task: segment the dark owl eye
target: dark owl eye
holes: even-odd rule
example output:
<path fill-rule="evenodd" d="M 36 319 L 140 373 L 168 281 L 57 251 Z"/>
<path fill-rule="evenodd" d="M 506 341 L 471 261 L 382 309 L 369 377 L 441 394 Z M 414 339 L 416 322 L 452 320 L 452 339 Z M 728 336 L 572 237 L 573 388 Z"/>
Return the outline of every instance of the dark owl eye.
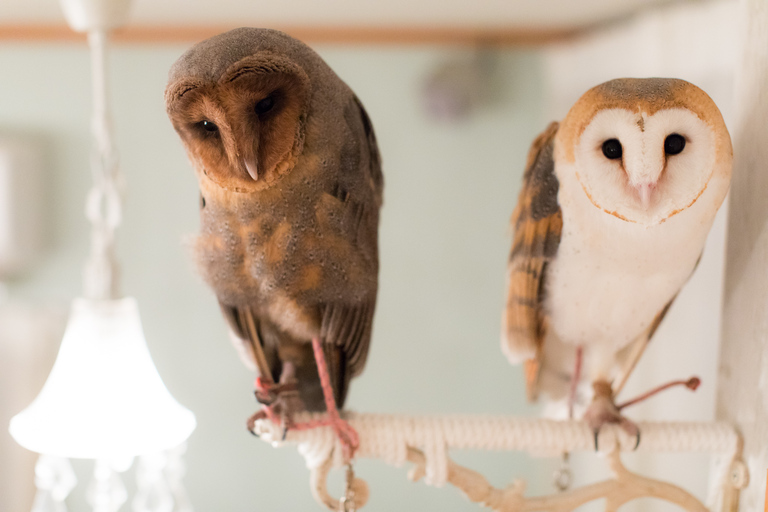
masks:
<path fill-rule="evenodd" d="M 271 111 L 275 104 L 275 99 L 273 95 L 270 95 L 256 103 L 254 110 L 257 115 L 261 115 Z"/>
<path fill-rule="evenodd" d="M 604 142 L 602 146 L 602 151 L 605 157 L 609 159 L 617 159 L 622 157 L 622 148 L 621 144 L 618 139 L 609 139 Z"/>
<path fill-rule="evenodd" d="M 198 123 L 198 124 L 201 129 L 208 133 L 213 133 L 218 131 L 218 127 L 213 123 L 209 121 L 205 120 Z"/>
<path fill-rule="evenodd" d="M 666 137 L 664 144 L 664 150 L 667 155 L 676 155 L 682 152 L 686 144 L 686 141 L 684 137 L 678 134 L 674 133 Z"/>

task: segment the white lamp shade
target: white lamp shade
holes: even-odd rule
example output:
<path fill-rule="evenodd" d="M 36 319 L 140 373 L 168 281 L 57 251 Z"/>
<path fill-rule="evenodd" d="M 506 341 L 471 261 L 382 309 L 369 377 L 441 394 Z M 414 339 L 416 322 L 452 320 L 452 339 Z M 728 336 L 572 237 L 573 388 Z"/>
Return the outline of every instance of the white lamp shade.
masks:
<path fill-rule="evenodd" d="M 61 5 L 68 23 L 74 31 L 85 32 L 99 30 L 108 30 L 120 27 L 125 24 L 131 4 L 131 0 L 60 0 Z"/>
<path fill-rule="evenodd" d="M 175 400 L 164 385 L 151 359 L 144 337 L 136 301 L 132 298 L 103 301 L 76 299 L 73 303 L 68 324 L 53 368 L 41 392 L 29 406 L 10 421 L 10 433 L 19 444 L 35 452 L 69 458 L 123 458 L 167 449 L 179 445 L 189 436 L 196 426 L 194 415 Z"/>

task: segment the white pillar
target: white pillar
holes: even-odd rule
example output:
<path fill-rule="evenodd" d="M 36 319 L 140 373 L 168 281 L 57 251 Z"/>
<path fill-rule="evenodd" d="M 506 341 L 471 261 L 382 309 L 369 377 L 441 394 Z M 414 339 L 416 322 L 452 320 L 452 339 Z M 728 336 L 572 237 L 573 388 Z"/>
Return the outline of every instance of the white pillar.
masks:
<path fill-rule="evenodd" d="M 719 418 L 737 425 L 745 440 L 745 458 L 750 470 L 750 486 L 742 493 L 740 511 L 763 511 L 768 463 L 768 3 L 764 0 L 740 0 L 742 47 L 738 60 L 735 85 L 736 119 L 732 132 L 734 147 L 734 168 L 731 192 L 725 286 L 723 304 L 723 323 L 717 413 Z"/>

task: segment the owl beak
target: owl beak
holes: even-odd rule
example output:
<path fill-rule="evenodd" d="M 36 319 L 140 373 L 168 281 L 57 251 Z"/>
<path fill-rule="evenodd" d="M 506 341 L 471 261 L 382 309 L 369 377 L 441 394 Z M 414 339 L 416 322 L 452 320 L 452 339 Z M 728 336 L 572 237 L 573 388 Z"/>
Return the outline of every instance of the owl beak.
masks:
<path fill-rule="evenodd" d="M 250 176 L 254 181 L 258 181 L 258 167 L 255 161 L 251 161 L 248 159 L 244 159 L 243 164 L 245 168 Z"/>
<path fill-rule="evenodd" d="M 654 189 L 655 189 L 656 183 L 641 183 L 634 187 L 637 192 L 643 207 L 647 209 L 650 205 Z"/>

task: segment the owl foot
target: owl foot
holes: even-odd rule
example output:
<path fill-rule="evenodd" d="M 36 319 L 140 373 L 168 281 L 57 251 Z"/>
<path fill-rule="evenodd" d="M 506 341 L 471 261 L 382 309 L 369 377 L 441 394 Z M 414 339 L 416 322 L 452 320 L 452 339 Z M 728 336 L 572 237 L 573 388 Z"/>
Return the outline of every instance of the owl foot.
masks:
<path fill-rule="evenodd" d="M 260 420 L 266 419 L 268 416 L 266 412 L 263 409 L 258 411 L 248 418 L 246 422 L 246 426 L 249 432 L 256 437 L 260 437 L 258 433 L 256 432 L 255 427 L 256 422 Z"/>
<path fill-rule="evenodd" d="M 281 439 L 285 440 L 288 430 L 292 428 L 294 424 L 293 415 L 300 408 L 296 381 L 292 379 L 288 379 L 276 384 L 271 382 L 266 382 L 259 377 L 256 380 L 254 393 L 258 402 L 262 404 L 262 409 L 250 417 L 246 423 L 249 431 L 253 434 L 258 436 L 255 431 L 255 423 L 260 420 L 268 419 L 277 424 L 281 424 L 283 428 L 283 435 Z"/>
<path fill-rule="evenodd" d="M 601 380 L 593 382 L 594 398 L 584 415 L 584 418 L 593 430 L 595 443 L 595 450 L 598 451 L 598 436 L 600 428 L 607 423 L 612 423 L 616 424 L 631 436 L 636 437 L 635 450 L 640 444 L 640 432 L 636 424 L 624 417 L 620 411 L 625 408 L 643 401 L 665 390 L 675 386 L 682 385 L 693 391 L 697 389 L 701 382 L 698 377 L 691 377 L 690 379 L 673 381 L 657 387 L 635 398 L 618 405 L 615 404 L 612 387 L 608 382 Z"/>
<path fill-rule="evenodd" d="M 634 450 L 638 448 L 640 441 L 640 432 L 636 424 L 621 415 L 620 408 L 616 406 L 611 386 L 608 382 L 601 380 L 593 382 L 594 396 L 592 402 L 588 408 L 584 415 L 584 419 L 592 430 L 594 435 L 595 451 L 598 451 L 598 440 L 599 432 L 603 425 L 611 423 L 616 424 L 629 435 L 636 438 Z"/>
<path fill-rule="evenodd" d="M 283 414 L 283 408 L 281 402 L 277 402 L 269 405 L 263 405 L 261 409 L 248 418 L 246 425 L 250 432 L 257 437 L 259 437 L 255 430 L 255 425 L 257 421 L 268 419 L 277 424 L 283 424 L 284 430 L 287 430 L 287 426 L 288 422 L 285 414 Z"/>
<path fill-rule="evenodd" d="M 325 401 L 328 419 L 326 421 L 333 429 L 342 446 L 345 460 L 348 461 L 352 459 L 356 450 L 359 445 L 359 437 L 357 433 L 346 421 L 341 418 L 335 402 L 334 393 L 331 383 L 330 377 L 326 363 L 321 340 L 316 337 L 311 340 L 317 365 L 318 372 Z"/>
<path fill-rule="evenodd" d="M 296 423 L 293 419 L 294 414 L 297 410 L 298 393 L 295 381 L 291 380 L 277 384 L 267 383 L 260 378 L 256 379 L 255 394 L 258 401 L 263 404 L 263 408 L 248 419 L 247 424 L 249 430 L 255 435 L 255 422 L 264 419 L 269 419 L 275 423 L 282 423 L 284 440 L 289 430 L 304 430 L 316 428 L 323 426 L 330 426 L 341 443 L 345 460 L 350 461 L 359 445 L 359 436 L 353 427 L 341 417 L 336 405 L 333 391 L 320 340 L 315 337 L 312 342 L 327 411 L 327 418 L 306 422 Z"/>
<path fill-rule="evenodd" d="M 254 385 L 254 393 L 257 401 L 263 405 L 268 406 L 274 404 L 280 397 L 284 393 L 295 392 L 298 390 L 296 381 L 294 380 L 284 382 L 276 383 L 264 380 L 260 377 L 257 377 Z"/>
<path fill-rule="evenodd" d="M 246 425 L 249 431 L 254 435 L 259 437 L 255 430 L 255 425 L 257 421 L 268 419 L 274 423 L 281 425 L 283 430 L 282 439 L 284 441 L 289 430 L 296 429 L 299 424 L 295 423 L 293 418 L 296 410 L 295 406 L 291 405 L 297 397 L 291 396 L 287 396 L 283 394 L 273 403 L 269 405 L 263 405 L 261 409 L 248 418 Z"/>

